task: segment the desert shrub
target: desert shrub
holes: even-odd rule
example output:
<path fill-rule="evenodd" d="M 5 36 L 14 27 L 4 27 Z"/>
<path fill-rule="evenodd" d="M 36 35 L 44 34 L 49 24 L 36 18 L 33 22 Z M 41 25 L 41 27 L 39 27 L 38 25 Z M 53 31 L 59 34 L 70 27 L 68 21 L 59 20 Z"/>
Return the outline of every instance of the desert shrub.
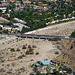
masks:
<path fill-rule="evenodd" d="M 4 66 L 4 64 L 1 65 Z"/>
<path fill-rule="evenodd" d="M 28 53 L 30 54 L 34 54 L 34 52 L 32 51 L 30 52 Z"/>
<path fill-rule="evenodd" d="M 71 33 L 70 37 L 75 38 L 75 31 Z"/>
<path fill-rule="evenodd" d="M 29 47 L 29 52 L 31 52 L 35 49 L 30 48 Z"/>
<path fill-rule="evenodd" d="M 11 64 L 13 68 L 15 66 L 15 62 L 14 62 Z"/>
<path fill-rule="evenodd" d="M 26 44 L 25 44 L 26 46 L 28 45 Z"/>
<path fill-rule="evenodd" d="M 34 48 L 36 48 L 36 46 L 34 45 L 31 46 Z"/>
<path fill-rule="evenodd" d="M 63 70 L 68 71 L 68 67 L 64 67 L 66 68 L 63 68 Z"/>
<path fill-rule="evenodd" d="M 32 73 L 28 74 L 30 75 L 34 75 L 33 71 Z"/>
<path fill-rule="evenodd" d="M 5 72 L 6 70 L 4 68 L 0 68 L 0 72 Z"/>
<path fill-rule="evenodd" d="M 22 49 L 26 49 L 26 47 L 27 46 L 23 45 Z"/>
<path fill-rule="evenodd" d="M 10 64 L 7 64 L 7 66 L 10 66 Z"/>
<path fill-rule="evenodd" d="M 26 53 L 27 54 L 34 54 L 34 52 L 32 51 L 27 50 Z"/>
<path fill-rule="evenodd" d="M 69 68 L 68 71 L 69 74 L 73 73 L 72 72 L 71 68 Z"/>
<path fill-rule="evenodd" d="M 29 54 L 29 51 L 26 51 L 26 54 Z"/>
<path fill-rule="evenodd" d="M 17 47 L 17 51 L 20 51 L 19 47 L 18 49 Z"/>
<path fill-rule="evenodd" d="M 25 57 L 24 53 L 22 56 L 23 57 Z"/>
<path fill-rule="evenodd" d="M 22 59 L 22 56 L 17 57 L 20 59 Z"/>
<path fill-rule="evenodd" d="M 5 62 L 5 60 L 1 60 L 1 62 Z"/>
<path fill-rule="evenodd" d="M 63 73 L 63 75 L 67 75 L 67 73 Z"/>
<path fill-rule="evenodd" d="M 39 52 L 36 52 L 36 55 L 39 55 Z"/>
<path fill-rule="evenodd" d="M 12 47 L 10 51 L 15 52 L 15 49 L 13 48 Z"/>
<path fill-rule="evenodd" d="M 29 45 L 28 48 L 31 48 L 31 45 Z"/>
<path fill-rule="evenodd" d="M 59 69 L 60 70 L 63 68 L 60 66 Z"/>
<path fill-rule="evenodd" d="M 58 50 L 57 52 L 56 50 L 55 54 L 59 54 Z"/>
<path fill-rule="evenodd" d="M 48 39 L 48 41 L 52 41 L 52 39 Z"/>
<path fill-rule="evenodd" d="M 20 56 L 17 58 L 21 59 L 26 56 L 24 54 Z"/>

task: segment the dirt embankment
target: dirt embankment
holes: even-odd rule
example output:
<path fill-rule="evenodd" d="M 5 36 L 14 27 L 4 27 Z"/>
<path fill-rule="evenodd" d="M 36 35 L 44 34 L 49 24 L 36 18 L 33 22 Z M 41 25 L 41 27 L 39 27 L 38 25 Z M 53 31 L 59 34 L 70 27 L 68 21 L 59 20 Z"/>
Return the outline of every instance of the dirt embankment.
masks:
<path fill-rule="evenodd" d="M 72 66 L 75 71 L 75 40 L 62 40 L 61 42 L 60 40 L 61 46 L 62 44 L 64 48 L 68 50 L 67 52 L 64 52 L 56 59 L 60 62 L 62 62 L 71 66 L 71 68 Z"/>

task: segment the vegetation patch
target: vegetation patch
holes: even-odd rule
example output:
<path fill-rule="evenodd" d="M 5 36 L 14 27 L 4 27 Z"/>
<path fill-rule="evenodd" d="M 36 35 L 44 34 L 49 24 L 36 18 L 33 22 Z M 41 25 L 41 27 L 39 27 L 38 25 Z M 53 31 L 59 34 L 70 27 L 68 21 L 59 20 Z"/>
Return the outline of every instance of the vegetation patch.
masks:
<path fill-rule="evenodd" d="M 75 38 L 75 31 L 71 33 L 73 34 L 70 35 L 70 37 Z"/>

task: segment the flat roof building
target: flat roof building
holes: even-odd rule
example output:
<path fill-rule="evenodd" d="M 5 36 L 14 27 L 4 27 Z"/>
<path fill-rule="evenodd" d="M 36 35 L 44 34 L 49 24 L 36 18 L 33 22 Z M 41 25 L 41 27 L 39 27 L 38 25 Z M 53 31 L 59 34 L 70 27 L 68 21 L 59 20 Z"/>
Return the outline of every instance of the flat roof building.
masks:
<path fill-rule="evenodd" d="M 42 65 L 47 65 L 54 64 L 52 62 L 48 61 L 40 61 L 38 62 Z"/>

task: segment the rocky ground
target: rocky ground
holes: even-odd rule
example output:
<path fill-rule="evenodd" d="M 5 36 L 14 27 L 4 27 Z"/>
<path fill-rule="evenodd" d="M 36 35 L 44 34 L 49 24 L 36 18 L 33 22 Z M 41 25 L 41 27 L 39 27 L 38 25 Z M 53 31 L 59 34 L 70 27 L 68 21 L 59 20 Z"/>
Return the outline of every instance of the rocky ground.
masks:
<path fill-rule="evenodd" d="M 72 66 L 75 71 L 75 40 L 62 40 L 58 42 L 68 51 L 63 52 L 57 59 L 59 62 L 62 62 L 71 66 L 71 68 Z"/>

